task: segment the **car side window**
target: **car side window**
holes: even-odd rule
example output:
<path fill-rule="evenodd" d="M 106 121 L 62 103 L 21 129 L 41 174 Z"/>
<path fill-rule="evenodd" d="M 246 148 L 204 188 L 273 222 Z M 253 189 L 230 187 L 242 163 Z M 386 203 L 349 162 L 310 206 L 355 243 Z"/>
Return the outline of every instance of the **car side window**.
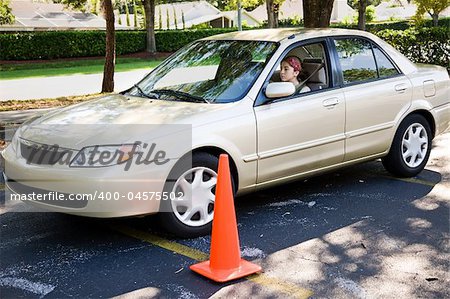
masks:
<path fill-rule="evenodd" d="M 308 92 L 327 88 L 329 84 L 325 52 L 323 44 L 320 42 L 301 46 L 292 49 L 288 52 L 284 54 L 280 64 L 278 64 L 275 71 L 270 78 L 270 82 L 293 82 L 296 86 L 296 94 Z M 298 71 L 298 73 L 294 79 L 289 72 L 289 68 L 293 68 L 292 71 Z"/>
<path fill-rule="evenodd" d="M 366 81 L 378 78 L 378 74 L 375 60 L 370 42 L 359 38 L 347 38 L 341 39 L 334 40 L 340 63 L 344 82 L 346 84 Z"/>
<path fill-rule="evenodd" d="M 380 78 L 384 78 L 394 76 L 399 74 L 398 70 L 395 67 L 392 63 L 386 56 L 376 45 L 372 44 L 373 46 L 373 50 L 377 64 L 379 76 Z"/>
<path fill-rule="evenodd" d="M 302 96 L 321 91 L 331 87 L 330 69 L 331 69 L 329 54 L 325 39 L 318 41 L 303 41 L 292 46 L 282 53 L 273 67 L 262 88 L 255 102 L 255 107 L 267 103 L 297 99 Z M 288 87 L 286 90 L 286 84 L 282 87 L 274 87 L 276 84 L 270 85 L 278 82 L 290 82 L 294 88 L 294 92 Z M 273 87 L 271 91 L 275 90 L 279 95 L 267 94 L 268 87 Z"/>

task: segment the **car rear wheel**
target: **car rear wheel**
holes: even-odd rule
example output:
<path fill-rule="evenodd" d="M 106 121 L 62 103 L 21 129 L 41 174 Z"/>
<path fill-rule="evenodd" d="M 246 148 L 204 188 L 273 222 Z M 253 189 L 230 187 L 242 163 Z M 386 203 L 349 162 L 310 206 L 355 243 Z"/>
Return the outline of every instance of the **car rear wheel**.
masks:
<path fill-rule="evenodd" d="M 211 154 L 202 152 L 196 153 L 192 156 L 192 163 L 181 162 L 172 170 L 171 174 L 165 184 L 164 192 L 169 192 L 175 195 L 174 199 L 161 202 L 162 208 L 159 214 L 160 222 L 165 229 L 176 236 L 183 237 L 196 237 L 208 234 L 211 230 L 214 212 L 215 190 L 217 180 L 218 158 Z"/>
<path fill-rule="evenodd" d="M 432 140 L 431 139 L 432 134 L 429 123 L 427 121 L 422 115 L 414 114 L 405 118 L 399 127 L 396 133 L 388 155 L 382 159 L 383 165 L 388 171 L 397 176 L 404 177 L 411 177 L 416 175 L 423 170 L 428 160 L 430 153 Z"/>

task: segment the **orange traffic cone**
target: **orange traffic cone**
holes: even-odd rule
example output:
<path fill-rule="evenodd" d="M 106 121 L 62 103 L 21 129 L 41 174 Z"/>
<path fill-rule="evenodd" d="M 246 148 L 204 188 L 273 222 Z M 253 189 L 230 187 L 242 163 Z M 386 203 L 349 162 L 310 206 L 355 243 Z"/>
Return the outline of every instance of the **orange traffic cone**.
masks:
<path fill-rule="evenodd" d="M 242 259 L 240 255 L 240 249 L 233 195 L 229 165 L 228 155 L 222 153 L 219 158 L 218 175 L 214 208 L 214 216 L 212 226 L 212 232 L 210 254 L 210 260 L 190 266 L 190 269 L 217 282 L 225 282 L 246 276 L 252 274 L 261 270 L 261 267 Z"/>

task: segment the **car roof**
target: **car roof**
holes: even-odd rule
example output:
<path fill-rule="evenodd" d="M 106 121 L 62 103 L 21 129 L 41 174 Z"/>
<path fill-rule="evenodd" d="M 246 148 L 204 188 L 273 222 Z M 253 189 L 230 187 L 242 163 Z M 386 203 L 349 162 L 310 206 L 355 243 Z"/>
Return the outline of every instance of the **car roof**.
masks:
<path fill-rule="evenodd" d="M 348 35 L 357 35 L 368 36 L 367 32 L 363 31 L 347 29 L 333 28 L 310 29 L 290 28 L 284 28 L 280 29 L 266 29 L 250 30 L 238 31 L 206 37 L 205 40 L 234 40 L 259 41 L 280 42 L 292 36 L 297 40 L 302 39 L 327 36 Z"/>

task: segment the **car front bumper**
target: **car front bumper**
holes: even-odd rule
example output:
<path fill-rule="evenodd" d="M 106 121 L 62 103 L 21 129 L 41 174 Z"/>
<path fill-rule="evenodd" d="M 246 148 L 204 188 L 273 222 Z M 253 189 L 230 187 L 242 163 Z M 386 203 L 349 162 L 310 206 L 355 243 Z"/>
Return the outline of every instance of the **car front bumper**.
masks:
<path fill-rule="evenodd" d="M 156 213 L 160 211 L 163 190 L 165 181 L 176 160 L 171 160 L 162 166 L 148 165 L 134 165 L 127 171 L 120 165 L 98 168 L 72 168 L 65 165 L 42 165 L 30 164 L 9 146 L 1 152 L 5 162 L 4 178 L 7 189 L 5 204 L 13 204 L 19 200 L 50 211 L 83 216 L 103 218 L 134 216 Z"/>

